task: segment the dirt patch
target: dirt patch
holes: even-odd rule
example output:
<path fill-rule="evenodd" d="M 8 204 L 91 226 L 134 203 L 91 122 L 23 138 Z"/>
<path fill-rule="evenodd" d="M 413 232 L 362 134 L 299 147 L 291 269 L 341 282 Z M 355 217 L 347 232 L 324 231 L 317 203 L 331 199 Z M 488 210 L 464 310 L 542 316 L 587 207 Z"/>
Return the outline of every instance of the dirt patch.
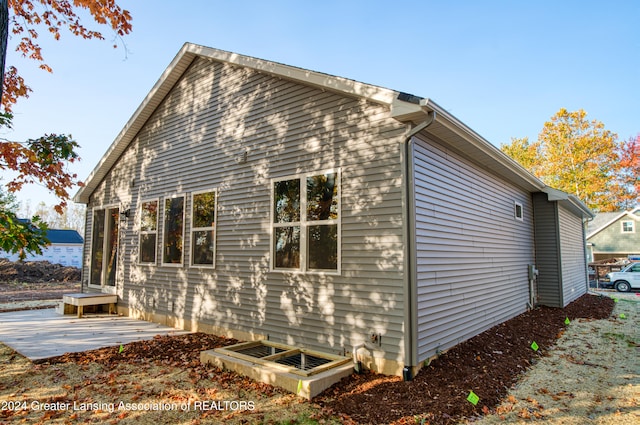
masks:
<path fill-rule="evenodd" d="M 0 304 L 11 303 L 15 303 L 25 301 L 50 300 L 61 300 L 63 294 L 67 293 L 80 292 L 81 287 L 79 282 L 69 282 L 63 283 L 47 282 L 41 283 L 0 283 Z M 5 305 L 5 307 L 10 308 L 10 305 Z"/>
<path fill-rule="evenodd" d="M 31 262 L 12 262 L 5 259 L 0 259 L 0 311 L 10 311 L 20 309 L 26 309 L 48 307 L 52 303 L 37 303 L 38 300 L 61 300 L 64 293 L 80 292 L 81 271 L 73 267 L 67 267 L 45 261 Z"/>
<path fill-rule="evenodd" d="M 0 258 L 0 283 L 12 282 L 27 283 L 56 282 L 79 282 L 81 279 L 81 273 L 80 269 L 73 267 L 63 266 L 59 264 L 54 264 L 47 261 L 38 261 L 12 262 L 4 258 Z"/>

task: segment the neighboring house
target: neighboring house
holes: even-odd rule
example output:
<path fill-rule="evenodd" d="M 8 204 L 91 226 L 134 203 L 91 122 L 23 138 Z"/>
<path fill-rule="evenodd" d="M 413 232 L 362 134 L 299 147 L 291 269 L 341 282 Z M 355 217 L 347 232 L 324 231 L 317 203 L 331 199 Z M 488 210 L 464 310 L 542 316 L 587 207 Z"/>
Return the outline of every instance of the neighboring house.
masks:
<path fill-rule="evenodd" d="M 47 232 L 47 238 L 50 242 L 49 246 L 44 247 L 41 255 L 33 254 L 27 254 L 25 261 L 48 261 L 52 263 L 81 268 L 82 266 L 83 247 L 84 243 L 83 239 L 76 230 L 50 229 Z M 0 250 L 0 257 L 6 258 L 12 261 L 19 261 L 19 254 L 9 254 Z"/>
<path fill-rule="evenodd" d="M 628 211 L 607 213 L 599 213 L 593 220 L 588 222 L 587 233 L 587 241 L 589 257 L 589 261 L 596 261 L 614 258 L 627 258 L 631 255 L 640 255 L 640 206 Z"/>
<path fill-rule="evenodd" d="M 593 215 L 576 197 L 551 189 L 431 100 L 334 76 L 186 43 L 123 129 L 75 197 L 75 201 L 87 204 L 83 290 L 116 293 L 120 313 L 185 328 L 251 339 L 263 338 L 332 353 L 349 353 L 355 345 L 376 341 L 367 366 L 386 374 L 414 372 L 426 359 L 527 310 L 539 291 L 541 303 L 564 306 L 587 291 L 583 220 Z M 530 285 L 529 270 L 534 264 L 540 272 L 542 286 Z"/>

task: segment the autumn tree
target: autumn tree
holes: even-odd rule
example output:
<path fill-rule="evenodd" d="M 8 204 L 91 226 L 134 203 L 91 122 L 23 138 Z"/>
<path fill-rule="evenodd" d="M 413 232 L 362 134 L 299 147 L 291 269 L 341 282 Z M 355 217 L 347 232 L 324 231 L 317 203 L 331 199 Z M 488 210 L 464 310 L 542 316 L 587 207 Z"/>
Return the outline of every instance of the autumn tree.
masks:
<path fill-rule="evenodd" d="M 640 133 L 637 136 L 633 137 L 622 143 L 618 150 L 618 154 L 620 162 L 621 170 L 618 176 L 619 180 L 619 184 L 623 187 L 626 192 L 626 201 L 624 207 L 628 209 L 640 204 Z"/>
<path fill-rule="evenodd" d="M 0 81 L 4 81 L 4 74 L 6 55 L 7 46 L 8 38 L 8 0 L 0 0 Z M 0 86 L 0 98 L 2 98 L 2 92 L 3 94 L 2 86 Z"/>
<path fill-rule="evenodd" d="M 511 144 L 501 146 L 501 150 L 519 163 L 525 168 L 535 175 L 539 175 L 541 166 L 539 159 L 542 154 L 540 148 L 541 144 L 538 142 L 530 142 L 528 137 L 523 138 L 511 138 Z"/>
<path fill-rule="evenodd" d="M 590 208 L 596 211 L 612 211 L 626 207 L 635 193 L 629 193 L 629 185 L 620 177 L 626 172 L 620 160 L 621 146 L 617 139 L 617 135 L 606 129 L 603 123 L 596 120 L 589 121 L 584 110 L 571 112 L 562 108 L 544 125 L 536 142 L 530 142 L 526 139 L 512 139 L 512 144 L 500 146 L 502 150 L 516 160 L 551 187 L 576 195 Z"/>
<path fill-rule="evenodd" d="M 81 20 L 79 13 L 88 13 L 97 26 L 108 26 L 113 32 L 115 37 L 122 37 L 131 31 L 131 17 L 128 11 L 121 9 L 114 0 L 8 0 L 8 13 L 0 24 L 7 26 L 10 38 L 9 45 L 26 58 L 33 59 L 43 71 L 52 72 L 51 67 L 46 63 L 39 43 L 40 31 L 51 35 L 55 40 L 59 40 L 62 32 L 66 30 L 73 35 L 86 39 L 105 39 L 101 32 L 86 26 Z M 61 214 L 70 196 L 69 189 L 82 183 L 69 169 L 69 165 L 78 160 L 77 150 L 79 146 L 70 135 L 47 134 L 23 142 L 0 140 L 0 170 L 13 172 L 14 177 L 4 185 L 11 194 L 17 192 L 26 184 L 40 184 L 56 195 L 61 202 L 53 208 Z M 8 252 L 34 252 L 34 247 L 40 246 L 47 241 L 41 237 L 47 227 L 37 216 L 32 218 L 30 226 L 18 226 L 19 221 L 13 211 L 0 204 L 0 245 Z M 0 127 L 10 127 L 13 107 L 20 98 L 27 97 L 31 91 L 15 66 L 8 66 L 4 74 L 0 118 Z"/>
<path fill-rule="evenodd" d="M 48 243 L 46 236 L 47 224 L 36 215 L 29 220 L 22 220 L 18 219 L 16 214 L 18 206 L 17 201 L 14 194 L 4 192 L 0 187 L 0 249 L 6 252 L 13 253 L 19 253 L 19 258 L 24 259 L 27 252 L 42 254 L 42 247 Z"/>

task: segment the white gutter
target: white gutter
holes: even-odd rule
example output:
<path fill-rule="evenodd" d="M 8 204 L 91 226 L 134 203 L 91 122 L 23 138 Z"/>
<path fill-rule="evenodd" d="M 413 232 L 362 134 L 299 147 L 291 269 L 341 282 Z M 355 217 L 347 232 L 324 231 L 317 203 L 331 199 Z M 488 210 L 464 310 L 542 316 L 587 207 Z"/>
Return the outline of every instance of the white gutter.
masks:
<path fill-rule="evenodd" d="M 569 204 L 573 209 L 579 211 L 584 218 L 591 219 L 595 218 L 595 214 L 577 197 L 568 193 L 546 186 L 540 191 L 546 193 L 549 201 L 557 201 Z"/>
<path fill-rule="evenodd" d="M 405 381 L 413 380 L 413 367 L 417 365 L 417 316 L 415 303 L 417 299 L 416 271 L 414 260 L 416 251 L 415 230 L 415 198 L 413 188 L 414 174 L 412 148 L 414 136 L 434 123 L 436 119 L 436 112 L 422 107 L 422 112 L 427 118 L 410 129 L 405 137 L 404 150 L 404 165 L 403 169 L 405 189 L 405 204 L 406 242 L 404 251 L 406 268 L 405 273 L 404 308 L 405 337 L 404 342 L 405 354 L 403 376 Z"/>

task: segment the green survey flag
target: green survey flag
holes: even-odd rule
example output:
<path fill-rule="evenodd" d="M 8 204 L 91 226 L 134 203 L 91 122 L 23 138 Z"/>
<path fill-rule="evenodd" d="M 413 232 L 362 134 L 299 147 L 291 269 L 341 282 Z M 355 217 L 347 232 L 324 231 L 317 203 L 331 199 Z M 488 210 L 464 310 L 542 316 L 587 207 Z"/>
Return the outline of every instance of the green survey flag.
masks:
<path fill-rule="evenodd" d="M 474 405 L 477 405 L 480 399 L 473 391 L 470 391 L 469 396 L 468 394 L 467 401 L 468 401 Z"/>

